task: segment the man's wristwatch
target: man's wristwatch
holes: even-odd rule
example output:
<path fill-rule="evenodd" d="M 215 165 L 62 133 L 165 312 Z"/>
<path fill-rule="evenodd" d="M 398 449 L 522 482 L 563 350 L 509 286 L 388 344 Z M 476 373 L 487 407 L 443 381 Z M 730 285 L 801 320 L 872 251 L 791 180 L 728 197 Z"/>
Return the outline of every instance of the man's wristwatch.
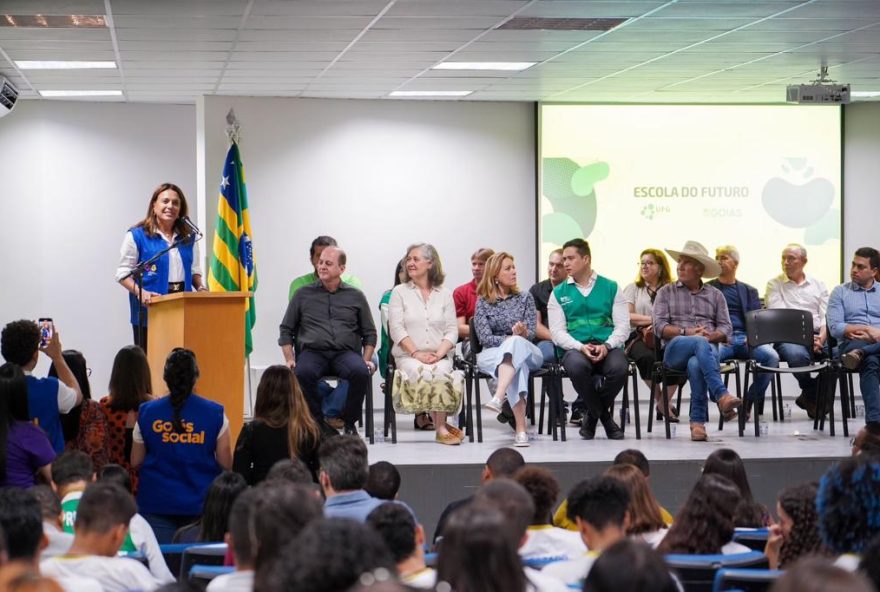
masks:
<path fill-rule="evenodd" d="M 685 336 L 686 334 L 686 329 L 683 327 L 681 327 L 679 332 L 680 336 Z"/>

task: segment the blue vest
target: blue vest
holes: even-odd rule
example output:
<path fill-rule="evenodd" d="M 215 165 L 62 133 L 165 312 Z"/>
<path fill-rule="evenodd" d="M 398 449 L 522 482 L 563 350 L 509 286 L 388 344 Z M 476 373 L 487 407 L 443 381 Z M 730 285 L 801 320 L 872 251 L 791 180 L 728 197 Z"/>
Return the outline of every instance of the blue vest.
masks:
<path fill-rule="evenodd" d="M 169 257 L 167 253 L 155 262 L 143 275 L 143 289 L 165 295 L 168 291 Z M 145 232 L 141 225 L 130 229 L 138 252 L 138 262 L 146 261 L 169 246 L 159 234 L 151 237 Z M 189 241 L 177 248 L 182 260 L 184 271 L 184 291 L 192 291 L 192 285 L 193 241 Z M 138 301 L 134 294 L 129 294 L 130 308 L 130 322 L 134 325 L 138 325 Z M 147 310 L 143 307 L 143 320 L 145 327 L 147 322 Z"/>
<path fill-rule="evenodd" d="M 210 484 L 222 471 L 215 458 L 217 439 L 223 424 L 223 406 L 193 394 L 184 403 L 181 414 L 185 430 L 179 433 L 172 429 L 173 409 L 168 396 L 140 405 L 138 423 L 144 442 L 146 453 L 144 463 L 141 467 L 137 500 L 140 512 L 144 514 L 159 514 L 192 516 L 202 514 L 205 495 Z"/>
<path fill-rule="evenodd" d="M 58 401 L 59 380 L 55 377 L 39 378 L 30 375 L 26 377 L 28 388 L 28 401 L 30 418 L 35 421 L 45 432 L 54 449 L 57 454 L 64 452 L 65 444 L 60 419 Z"/>

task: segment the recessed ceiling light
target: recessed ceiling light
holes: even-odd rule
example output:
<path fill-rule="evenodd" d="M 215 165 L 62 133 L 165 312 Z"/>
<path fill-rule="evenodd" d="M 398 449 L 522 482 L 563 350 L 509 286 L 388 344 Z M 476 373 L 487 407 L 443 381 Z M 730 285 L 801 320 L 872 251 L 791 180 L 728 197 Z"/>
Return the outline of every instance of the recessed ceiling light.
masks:
<path fill-rule="evenodd" d="M 469 91 L 393 91 L 388 95 L 392 97 L 462 97 L 473 93 L 475 91 Z"/>
<path fill-rule="evenodd" d="M 105 15 L 20 15 L 2 14 L 0 17 L 0 27 L 37 28 L 101 28 L 106 27 Z"/>
<path fill-rule="evenodd" d="M 880 97 L 880 91 L 851 91 L 850 95 L 854 98 L 871 98 Z"/>
<path fill-rule="evenodd" d="M 488 70 L 511 71 L 521 71 L 533 66 L 537 62 L 443 62 L 432 67 L 432 69 L 443 70 Z"/>
<path fill-rule="evenodd" d="M 15 61 L 16 66 L 22 69 L 30 69 L 34 70 L 45 69 L 115 69 L 117 66 L 114 61 L 33 61 L 23 60 L 21 61 Z"/>
<path fill-rule="evenodd" d="M 41 90 L 39 94 L 43 97 L 85 97 L 116 96 L 122 96 L 122 90 Z"/>

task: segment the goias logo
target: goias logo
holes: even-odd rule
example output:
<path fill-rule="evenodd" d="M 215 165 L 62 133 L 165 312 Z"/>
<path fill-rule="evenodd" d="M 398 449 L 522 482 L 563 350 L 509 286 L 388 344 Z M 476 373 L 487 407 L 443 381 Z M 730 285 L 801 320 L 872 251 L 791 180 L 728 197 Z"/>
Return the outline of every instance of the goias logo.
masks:
<path fill-rule="evenodd" d="M 184 432 L 176 432 L 171 421 L 155 420 L 152 425 L 152 430 L 156 433 L 161 435 L 161 442 L 166 443 L 197 444 L 205 444 L 205 431 L 194 432 L 194 423 L 183 421 Z"/>

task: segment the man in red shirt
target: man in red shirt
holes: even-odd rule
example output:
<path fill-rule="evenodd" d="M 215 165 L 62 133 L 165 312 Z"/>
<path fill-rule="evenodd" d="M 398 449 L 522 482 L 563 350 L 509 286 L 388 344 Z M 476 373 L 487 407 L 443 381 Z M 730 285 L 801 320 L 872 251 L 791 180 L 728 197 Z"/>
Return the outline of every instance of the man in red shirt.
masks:
<path fill-rule="evenodd" d="M 465 341 L 469 336 L 469 321 L 474 316 L 477 298 L 477 285 L 482 278 L 486 262 L 494 253 L 493 249 L 485 248 L 480 248 L 471 256 L 471 269 L 473 277 L 472 281 L 458 287 L 453 292 L 453 298 L 456 310 L 459 338 Z"/>

